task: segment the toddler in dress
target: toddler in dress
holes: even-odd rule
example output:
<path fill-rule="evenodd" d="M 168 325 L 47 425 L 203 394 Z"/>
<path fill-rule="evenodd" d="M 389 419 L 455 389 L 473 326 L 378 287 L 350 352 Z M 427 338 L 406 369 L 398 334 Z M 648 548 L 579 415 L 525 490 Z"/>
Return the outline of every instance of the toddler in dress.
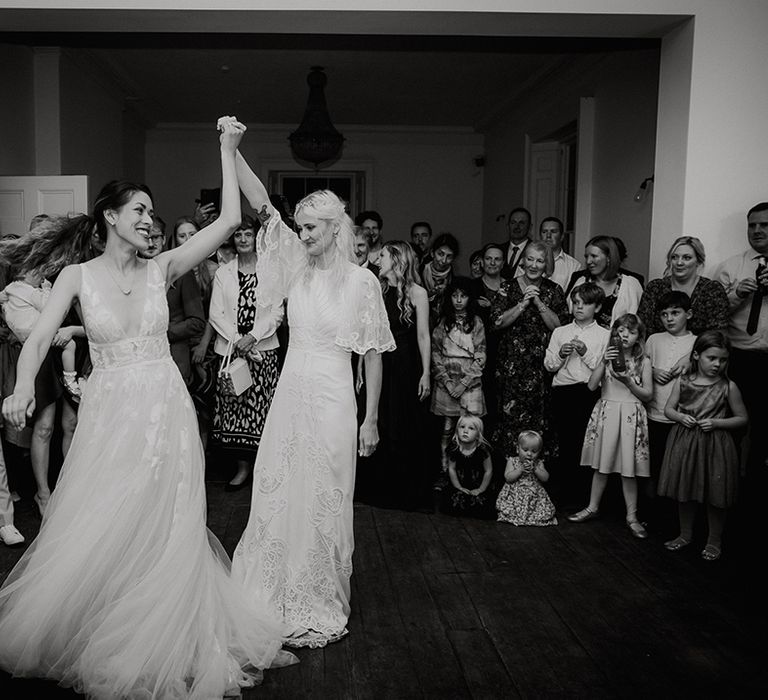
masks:
<path fill-rule="evenodd" d="M 505 483 L 500 492 L 496 504 L 499 522 L 507 522 L 516 525 L 546 526 L 557 525 L 554 506 L 542 484 L 549 480 L 549 474 L 539 456 L 543 447 L 543 437 L 535 430 L 525 430 L 519 434 L 517 444 L 517 456 L 508 458 L 504 475 Z"/>
<path fill-rule="evenodd" d="M 450 487 L 446 490 L 445 507 L 447 512 L 459 515 L 470 515 L 480 517 L 490 517 L 493 512 L 493 502 L 490 490 L 492 475 L 492 466 L 489 445 L 483 436 L 483 423 L 480 417 L 470 414 L 459 417 L 448 451 L 448 472 Z"/>

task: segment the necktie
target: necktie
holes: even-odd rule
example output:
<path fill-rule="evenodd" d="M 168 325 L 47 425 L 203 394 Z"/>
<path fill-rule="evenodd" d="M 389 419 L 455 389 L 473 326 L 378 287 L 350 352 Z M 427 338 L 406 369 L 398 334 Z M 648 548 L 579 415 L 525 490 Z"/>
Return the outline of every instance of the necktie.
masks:
<path fill-rule="evenodd" d="M 766 293 L 764 288 L 758 281 L 758 287 L 753 294 L 746 328 L 746 332 L 750 335 L 754 335 L 757 330 L 763 299 Z M 766 267 L 766 260 L 765 256 L 759 256 L 756 276 L 759 276 Z"/>
<path fill-rule="evenodd" d="M 521 248 L 517 246 L 513 246 L 511 250 L 510 260 L 509 261 L 510 269 L 514 272 L 516 268 L 517 264 L 517 259 L 520 249 Z"/>

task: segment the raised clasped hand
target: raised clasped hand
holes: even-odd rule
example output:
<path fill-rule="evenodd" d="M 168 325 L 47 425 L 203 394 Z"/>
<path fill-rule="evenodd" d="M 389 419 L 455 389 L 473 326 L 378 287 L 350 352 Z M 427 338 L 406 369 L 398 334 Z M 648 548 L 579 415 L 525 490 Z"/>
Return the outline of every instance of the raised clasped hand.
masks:
<path fill-rule="evenodd" d="M 227 148 L 233 151 L 237 149 L 240 141 L 247 128 L 247 127 L 236 119 L 236 117 L 225 116 L 220 118 L 217 122 L 217 128 L 220 132 L 220 141 L 223 148 Z"/>

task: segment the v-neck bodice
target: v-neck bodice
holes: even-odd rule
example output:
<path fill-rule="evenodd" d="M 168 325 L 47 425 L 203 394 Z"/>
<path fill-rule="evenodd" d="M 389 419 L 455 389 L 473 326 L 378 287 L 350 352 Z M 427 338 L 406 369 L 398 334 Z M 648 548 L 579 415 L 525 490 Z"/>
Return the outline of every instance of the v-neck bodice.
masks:
<path fill-rule="evenodd" d="M 114 308 L 114 304 L 110 305 L 108 295 L 104 293 L 101 284 L 87 264 L 80 265 L 81 275 L 80 302 L 94 368 L 110 368 L 170 357 L 167 337 L 168 319 L 168 310 L 165 291 L 165 280 L 159 267 L 155 261 L 149 260 L 146 265 L 146 283 L 137 334 L 131 333 L 133 309 L 128 312 Z"/>

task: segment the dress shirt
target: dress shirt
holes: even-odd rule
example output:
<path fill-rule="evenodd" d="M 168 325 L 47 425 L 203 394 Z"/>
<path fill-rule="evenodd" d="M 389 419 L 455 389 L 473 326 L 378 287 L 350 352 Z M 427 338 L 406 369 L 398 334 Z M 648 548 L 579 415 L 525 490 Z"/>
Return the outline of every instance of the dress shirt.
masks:
<path fill-rule="evenodd" d="M 573 273 L 583 269 L 583 264 L 578 260 L 561 249 L 559 253 L 554 258 L 554 269 L 552 275 L 548 278 L 558 284 L 565 291 Z"/>
<path fill-rule="evenodd" d="M 761 255 L 751 248 L 744 252 L 727 259 L 717 267 L 713 277 L 724 286 L 728 298 L 730 310 L 730 317 L 727 332 L 734 348 L 753 351 L 768 352 L 768 304 L 764 295 L 756 333 L 750 336 L 746 331 L 753 295 L 749 294 L 743 298 L 736 295 L 736 289 L 740 280 L 747 278 L 754 279 Z"/>
<path fill-rule="evenodd" d="M 555 328 L 551 335 L 544 359 L 545 368 L 551 372 L 556 372 L 551 386 L 567 386 L 587 383 L 593 370 L 601 360 L 610 337 L 610 332 L 598 324 L 594 320 L 585 326 L 581 326 L 574 322 Z M 566 358 L 562 358 L 559 353 L 560 347 L 574 338 L 578 339 L 585 343 L 587 349 L 583 357 L 578 352 L 574 351 Z"/>
<path fill-rule="evenodd" d="M 697 336 L 690 332 L 677 336 L 665 331 L 652 334 L 649 338 L 646 345 L 646 352 L 654 369 L 669 370 L 681 359 L 690 355 Z M 646 406 L 649 419 L 664 423 L 673 423 L 664 414 L 664 409 L 675 383 L 674 379 L 666 384 L 659 384 L 653 381 L 653 396 Z"/>

